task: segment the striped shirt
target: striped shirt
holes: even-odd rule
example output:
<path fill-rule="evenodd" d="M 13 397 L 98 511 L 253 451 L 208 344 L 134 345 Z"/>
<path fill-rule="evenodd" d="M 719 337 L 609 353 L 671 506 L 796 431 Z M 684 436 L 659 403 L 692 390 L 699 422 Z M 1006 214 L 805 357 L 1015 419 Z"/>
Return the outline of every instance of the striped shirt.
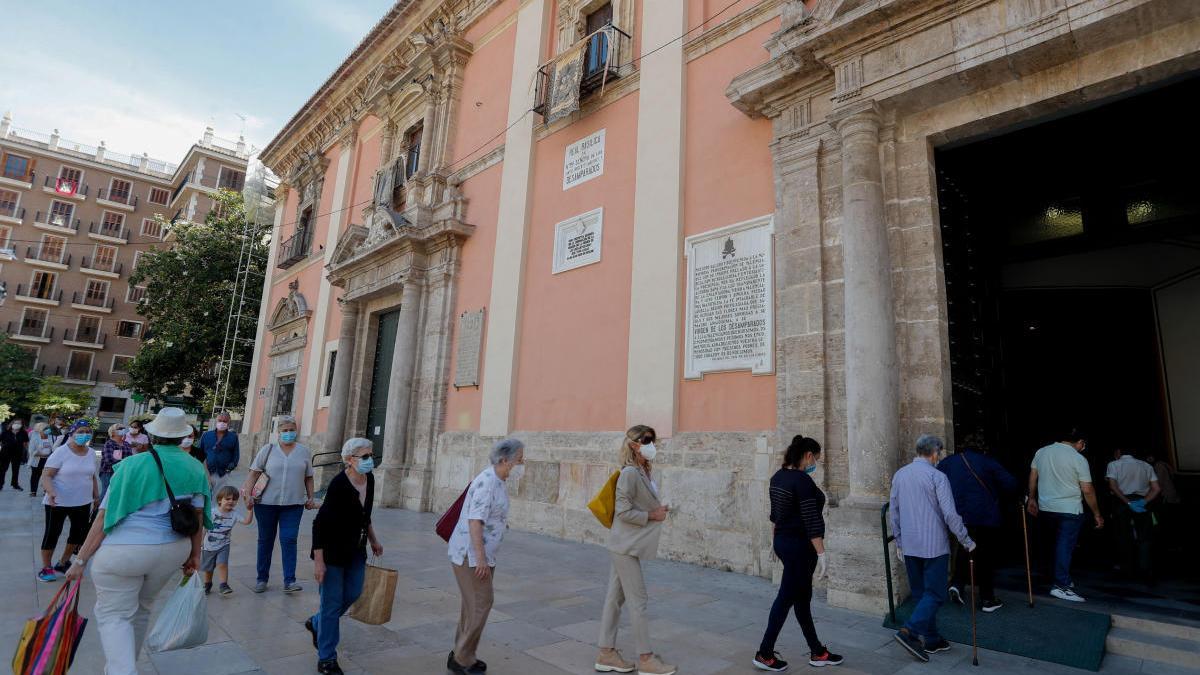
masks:
<path fill-rule="evenodd" d="M 966 548 L 973 544 L 957 511 L 948 478 L 923 458 L 918 457 L 910 464 L 900 469 L 893 478 L 890 500 L 890 521 L 897 545 L 906 556 L 930 559 L 949 554 L 948 528 Z"/>
<path fill-rule="evenodd" d="M 803 471 L 798 470 L 780 469 L 771 477 L 769 493 L 771 504 L 770 520 L 775 526 L 775 533 L 802 536 L 809 539 L 825 536 L 825 526 L 822 515 L 825 499 L 824 495 L 809 475 Z"/>

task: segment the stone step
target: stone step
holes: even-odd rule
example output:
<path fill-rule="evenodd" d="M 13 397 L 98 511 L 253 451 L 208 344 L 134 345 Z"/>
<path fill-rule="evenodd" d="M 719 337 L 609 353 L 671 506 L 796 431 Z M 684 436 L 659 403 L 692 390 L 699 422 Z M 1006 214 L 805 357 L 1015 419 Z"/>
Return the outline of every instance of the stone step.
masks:
<path fill-rule="evenodd" d="M 1156 627 L 1143 625 L 1144 630 L 1113 626 L 1106 639 L 1106 649 L 1108 653 L 1116 654 L 1149 661 L 1191 668 L 1196 668 L 1200 673 L 1200 640 L 1190 639 L 1166 632 L 1158 632 Z M 1156 624 L 1160 622 L 1141 620 L 1149 624 Z M 1171 624 L 1159 624 L 1164 627 Z"/>
<path fill-rule="evenodd" d="M 1136 631 L 1174 637 L 1195 642 L 1200 642 L 1200 625 L 1189 622 L 1167 622 L 1132 616 L 1112 614 L 1112 627 L 1117 628 L 1130 629 Z"/>

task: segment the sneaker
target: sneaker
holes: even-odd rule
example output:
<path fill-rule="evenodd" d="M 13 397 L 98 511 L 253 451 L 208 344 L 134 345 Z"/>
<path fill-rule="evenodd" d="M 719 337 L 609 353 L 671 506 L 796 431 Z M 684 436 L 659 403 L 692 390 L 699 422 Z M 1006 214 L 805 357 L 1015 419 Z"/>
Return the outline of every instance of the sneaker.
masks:
<path fill-rule="evenodd" d="M 263 581 L 258 581 L 253 589 L 253 593 L 263 593 L 268 589 L 267 582 Z"/>
<path fill-rule="evenodd" d="M 929 662 L 929 657 L 925 650 L 922 642 L 906 628 L 902 628 L 895 634 L 894 639 L 919 661 L 925 662 Z"/>
<path fill-rule="evenodd" d="M 36 490 L 31 490 L 28 496 L 32 498 L 36 498 L 37 494 Z"/>
<path fill-rule="evenodd" d="M 344 675 L 344 671 L 340 667 L 336 659 L 326 661 L 318 661 L 317 672 L 326 675 Z"/>
<path fill-rule="evenodd" d="M 298 584 L 294 582 L 293 583 L 285 584 L 283 588 L 283 592 L 289 594 L 298 592 L 303 590 L 303 587 Z"/>
<path fill-rule="evenodd" d="M 638 669 L 637 671 L 638 675 L 673 675 L 677 672 L 677 668 L 673 665 L 664 663 L 657 654 L 652 654 L 648 659 L 639 659 Z"/>
<path fill-rule="evenodd" d="M 991 600 L 984 600 L 981 606 L 981 611 L 989 613 L 994 612 L 1004 606 L 1003 603 L 998 599 L 993 599 Z"/>
<path fill-rule="evenodd" d="M 1053 587 L 1050 593 L 1052 596 L 1062 600 L 1081 603 L 1086 600 L 1070 588 Z"/>
<path fill-rule="evenodd" d="M 810 654 L 809 664 L 814 667 L 835 666 L 841 664 L 844 660 L 841 655 L 833 654 L 826 649 L 820 654 L 814 653 Z"/>
<path fill-rule="evenodd" d="M 17 491 L 20 492 L 20 491 L 24 491 L 23 488 L 18 485 L 12 485 L 12 488 Z"/>
<path fill-rule="evenodd" d="M 70 566 L 69 562 L 60 561 L 53 566 L 53 570 L 61 574 L 65 574 L 69 570 Z"/>
<path fill-rule="evenodd" d="M 306 629 L 310 633 L 312 638 L 312 642 L 314 649 L 318 649 L 318 636 L 311 617 L 305 621 L 304 625 Z"/>
<path fill-rule="evenodd" d="M 594 670 L 598 672 L 605 672 L 628 673 L 633 672 L 637 667 L 635 663 L 625 661 L 617 650 L 613 649 L 609 650 L 601 649 L 594 663 Z"/>
<path fill-rule="evenodd" d="M 56 581 L 58 577 L 55 573 L 53 568 L 49 567 L 45 567 L 36 575 L 39 581 L 48 583 Z"/>
<path fill-rule="evenodd" d="M 949 642 L 943 638 L 939 638 L 937 641 L 924 645 L 924 651 L 930 654 L 947 651 L 949 651 L 951 647 Z"/>
<path fill-rule="evenodd" d="M 965 605 L 964 600 L 960 591 L 957 586 L 950 586 L 948 589 L 948 595 L 950 600 L 960 605 Z"/>
<path fill-rule="evenodd" d="M 221 583 L 219 586 L 219 591 L 221 595 L 230 595 L 234 592 L 231 586 L 227 583 Z"/>
<path fill-rule="evenodd" d="M 778 652 L 774 652 L 769 656 L 757 652 L 751 664 L 756 668 L 760 670 L 775 672 L 781 672 L 787 670 L 789 663 L 779 658 Z"/>

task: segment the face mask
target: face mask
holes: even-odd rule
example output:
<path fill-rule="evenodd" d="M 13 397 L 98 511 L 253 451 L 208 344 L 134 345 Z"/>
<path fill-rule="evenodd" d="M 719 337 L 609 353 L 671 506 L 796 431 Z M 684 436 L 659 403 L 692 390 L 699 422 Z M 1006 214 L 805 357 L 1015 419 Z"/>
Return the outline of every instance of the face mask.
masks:
<path fill-rule="evenodd" d="M 13 430 L 16 431 L 20 430 L 23 426 L 21 422 L 16 422 L 11 425 Z"/>
<path fill-rule="evenodd" d="M 520 480 L 524 474 L 525 470 L 525 464 L 519 464 L 512 467 L 507 478 Z"/>
<path fill-rule="evenodd" d="M 817 466 L 818 465 L 814 464 L 813 465 L 806 467 L 804 470 L 806 474 L 813 474 L 816 470 Z"/>
<path fill-rule="evenodd" d="M 653 461 L 657 453 L 657 449 L 654 443 L 641 445 L 639 451 L 643 458 L 649 461 Z"/>
<path fill-rule="evenodd" d="M 298 436 L 298 431 L 286 431 L 280 433 L 280 441 L 284 443 L 294 443 Z"/>
<path fill-rule="evenodd" d="M 228 423 L 224 422 L 217 422 L 215 426 L 218 431 L 224 431 L 228 429 Z"/>
<path fill-rule="evenodd" d="M 84 433 L 78 433 L 74 435 L 74 441 L 76 445 L 83 446 L 87 445 L 92 439 L 92 435 Z"/>
<path fill-rule="evenodd" d="M 188 448 L 193 446 L 194 441 L 191 437 L 187 437 L 182 439 L 180 445 L 184 448 Z"/>
<path fill-rule="evenodd" d="M 375 466 L 373 457 L 365 457 L 358 460 L 357 467 L 357 471 L 361 474 L 368 474 L 372 472 Z"/>

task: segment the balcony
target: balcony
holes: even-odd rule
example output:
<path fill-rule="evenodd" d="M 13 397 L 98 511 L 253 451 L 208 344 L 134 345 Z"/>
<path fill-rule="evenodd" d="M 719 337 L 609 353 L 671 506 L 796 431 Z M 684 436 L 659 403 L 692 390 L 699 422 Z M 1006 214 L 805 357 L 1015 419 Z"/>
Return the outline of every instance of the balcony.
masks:
<path fill-rule="evenodd" d="M 123 264 L 112 261 L 107 266 L 103 265 L 98 265 L 95 260 L 84 257 L 81 262 L 80 267 L 80 271 L 89 275 L 114 279 L 120 278 L 123 271 Z"/>
<path fill-rule="evenodd" d="M 306 258 L 311 252 L 312 229 L 308 228 L 301 228 L 291 237 L 280 243 L 278 268 L 287 269 Z"/>
<path fill-rule="evenodd" d="M 29 171 L 25 174 L 11 174 L 7 172 L 0 174 L 0 186 L 6 186 L 15 187 L 23 189 L 32 189 L 34 181 L 36 177 L 36 172 Z"/>
<path fill-rule="evenodd" d="M 115 192 L 108 189 L 100 189 L 97 194 L 96 199 L 97 204 L 104 206 L 125 210 L 130 212 L 134 211 L 138 204 L 138 197 L 128 192 Z"/>
<path fill-rule="evenodd" d="M 41 246 L 39 246 L 36 250 L 32 247 L 27 247 L 25 258 L 25 262 L 36 266 L 59 270 L 68 270 L 71 260 L 71 255 L 66 253 L 64 248 L 56 252 Z"/>
<path fill-rule="evenodd" d="M 622 59 L 632 38 L 629 34 L 609 23 L 582 39 L 587 45 L 584 54 L 579 89 L 579 98 L 580 102 L 596 91 L 602 89 L 607 82 L 621 78 L 624 63 Z M 550 94 L 550 84 L 555 68 L 555 60 L 541 66 L 538 71 L 536 84 L 534 112 L 545 116 Z"/>
<path fill-rule="evenodd" d="M 94 221 L 89 224 L 88 236 L 93 239 L 110 243 L 123 244 L 127 244 L 129 239 L 129 228 L 121 226 L 110 226 L 103 223 L 96 224 Z"/>
<path fill-rule="evenodd" d="M 44 178 L 43 185 L 43 191 L 54 195 L 58 197 L 85 201 L 90 187 L 86 184 L 74 183 L 74 188 L 70 187 L 72 181 L 56 178 L 48 175 Z"/>
<path fill-rule="evenodd" d="M 103 349 L 105 346 L 107 335 L 98 333 L 94 330 L 86 331 L 81 331 L 77 335 L 75 331 L 69 329 L 64 332 L 62 342 L 64 346 L 79 348 L 94 349 Z"/>
<path fill-rule="evenodd" d="M 31 287 L 27 288 L 22 284 L 18 284 L 14 297 L 17 301 L 35 305 L 55 307 L 59 306 L 63 298 L 63 294 L 62 290 L 53 288 L 48 289 Z"/>
<path fill-rule="evenodd" d="M 0 223 L 19 225 L 23 224 L 26 211 L 24 208 L 18 208 L 15 204 L 9 203 L 0 206 Z"/>
<path fill-rule="evenodd" d="M 55 366 L 54 377 L 62 377 L 62 382 L 67 384 L 90 385 L 96 384 L 98 380 L 98 369 L 93 369 L 90 365 L 85 368 L 68 365 L 67 366 Z"/>
<path fill-rule="evenodd" d="M 54 336 L 54 328 L 46 322 L 36 321 L 32 322 L 20 321 L 15 322 L 9 321 L 6 328 L 6 332 L 9 338 L 15 340 L 43 344 L 48 344 Z"/>
<path fill-rule="evenodd" d="M 71 236 L 77 234 L 81 220 L 58 214 L 48 213 L 44 214 L 37 210 L 33 224 L 36 228 L 60 234 Z"/>
<path fill-rule="evenodd" d="M 71 304 L 72 308 L 87 311 L 107 313 L 111 313 L 114 306 L 114 300 L 110 297 L 97 297 L 89 295 L 85 293 L 73 292 L 72 300 Z"/>

